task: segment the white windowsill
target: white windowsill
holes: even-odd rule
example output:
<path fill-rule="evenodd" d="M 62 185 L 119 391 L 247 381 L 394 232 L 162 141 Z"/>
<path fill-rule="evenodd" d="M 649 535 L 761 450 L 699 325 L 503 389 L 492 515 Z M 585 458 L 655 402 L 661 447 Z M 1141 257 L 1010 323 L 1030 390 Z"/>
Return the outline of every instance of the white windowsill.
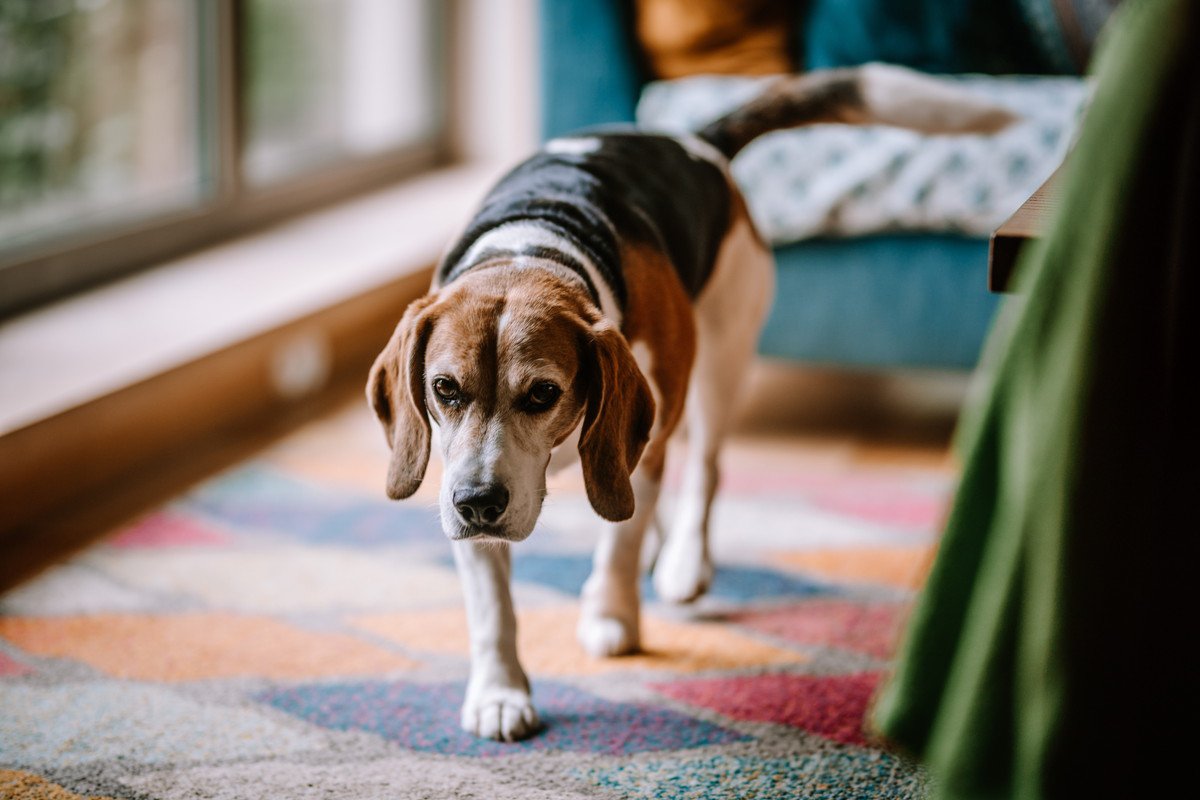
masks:
<path fill-rule="evenodd" d="M 357 295 L 433 264 L 502 168 L 494 163 L 474 163 L 440 170 L 245 237 L 222 243 L 87 293 L 55 303 L 0 324 L 0 436 L 78 406 Z"/>

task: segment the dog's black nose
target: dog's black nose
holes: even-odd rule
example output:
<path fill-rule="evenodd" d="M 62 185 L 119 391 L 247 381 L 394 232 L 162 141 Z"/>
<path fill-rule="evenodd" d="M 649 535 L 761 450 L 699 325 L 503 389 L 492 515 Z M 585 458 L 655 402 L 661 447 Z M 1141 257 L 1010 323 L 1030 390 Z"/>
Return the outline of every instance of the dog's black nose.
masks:
<path fill-rule="evenodd" d="M 453 494 L 453 502 L 459 514 L 466 523 L 492 525 L 497 523 L 506 509 L 509 499 L 509 492 L 502 486 L 493 483 L 492 485 L 475 485 L 456 489 Z"/>

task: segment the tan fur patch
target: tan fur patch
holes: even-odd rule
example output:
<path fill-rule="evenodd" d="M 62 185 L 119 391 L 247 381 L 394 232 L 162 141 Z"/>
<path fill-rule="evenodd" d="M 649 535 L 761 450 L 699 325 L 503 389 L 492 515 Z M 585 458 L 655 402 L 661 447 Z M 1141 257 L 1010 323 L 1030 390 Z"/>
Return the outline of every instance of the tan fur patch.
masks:
<path fill-rule="evenodd" d="M 666 442 L 676 427 L 683 412 L 691 368 L 695 356 L 696 340 L 695 322 L 692 302 L 666 255 L 655 248 L 645 245 L 626 245 L 621 252 L 629 298 L 625 311 L 623 330 L 629 343 L 645 342 L 652 355 L 651 375 L 646 376 L 655 383 L 659 398 L 654 438 L 643 455 L 642 467 L 655 476 L 661 476 L 665 455 Z"/>

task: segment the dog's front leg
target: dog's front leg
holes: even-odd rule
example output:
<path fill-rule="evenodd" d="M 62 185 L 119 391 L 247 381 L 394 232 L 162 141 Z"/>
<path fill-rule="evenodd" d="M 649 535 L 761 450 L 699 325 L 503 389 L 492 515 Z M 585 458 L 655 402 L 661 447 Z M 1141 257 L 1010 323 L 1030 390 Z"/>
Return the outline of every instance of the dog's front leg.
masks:
<path fill-rule="evenodd" d="M 653 516 L 661 485 L 661 466 L 640 465 L 631 478 L 635 496 L 635 513 L 628 521 L 607 524 L 595 552 L 592 573 L 583 586 L 577 636 L 583 648 L 594 657 L 608 657 L 636 652 L 640 647 L 640 594 L 639 589 L 641 545 L 644 534 Z"/>
<path fill-rule="evenodd" d="M 510 553 L 506 545 L 465 541 L 453 542 L 454 555 L 464 590 L 470 638 L 470 677 L 461 717 L 463 730 L 482 737 L 507 741 L 513 741 L 532 735 L 540 725 L 531 701 L 529 682 L 518 660 L 516 638 L 516 622 L 510 590 Z"/>

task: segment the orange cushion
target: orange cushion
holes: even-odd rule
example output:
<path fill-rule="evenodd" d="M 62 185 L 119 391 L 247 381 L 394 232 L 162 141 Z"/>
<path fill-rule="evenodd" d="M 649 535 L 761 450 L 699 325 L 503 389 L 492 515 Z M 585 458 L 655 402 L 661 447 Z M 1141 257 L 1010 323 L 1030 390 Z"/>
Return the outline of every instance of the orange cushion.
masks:
<path fill-rule="evenodd" d="M 636 0 L 636 27 L 637 37 L 655 77 L 665 79 L 697 74 L 760 75 L 796 72 L 797 64 L 794 49 L 795 3 L 778 0 Z"/>

